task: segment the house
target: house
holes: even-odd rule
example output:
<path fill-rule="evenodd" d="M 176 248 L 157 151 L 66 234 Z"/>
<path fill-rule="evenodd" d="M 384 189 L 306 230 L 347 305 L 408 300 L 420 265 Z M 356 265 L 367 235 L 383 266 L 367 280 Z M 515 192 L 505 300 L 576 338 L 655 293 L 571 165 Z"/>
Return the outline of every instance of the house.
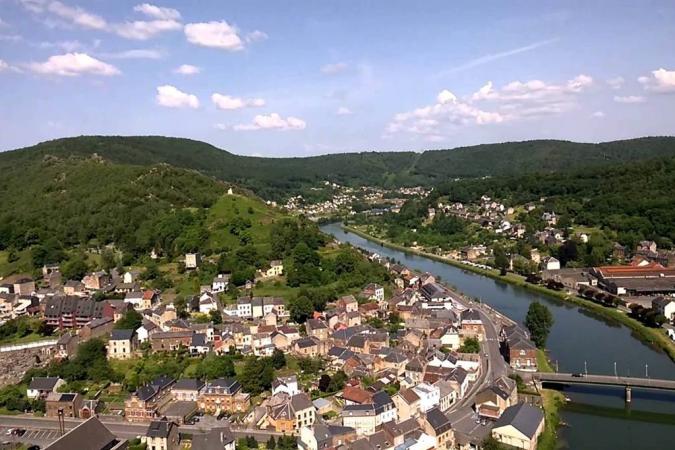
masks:
<path fill-rule="evenodd" d="M 297 377 L 294 375 L 286 377 L 278 377 L 273 381 L 272 386 L 272 394 L 275 395 L 279 393 L 283 392 L 291 397 L 300 392 L 298 386 Z"/>
<path fill-rule="evenodd" d="M 307 335 L 315 337 L 322 341 L 328 340 L 328 327 L 324 321 L 317 319 L 308 319 L 305 324 Z"/>
<path fill-rule="evenodd" d="M 340 414 L 343 426 L 354 428 L 359 435 L 369 435 L 375 433 L 377 425 L 377 421 L 375 409 L 373 403 L 361 404 L 345 405 Z"/>
<path fill-rule="evenodd" d="M 92 417 L 87 420 L 80 423 L 43 449 L 48 450 L 70 450 L 74 449 L 83 450 L 124 450 L 128 448 L 128 441 L 118 438 L 113 434 L 101 423 L 97 417 Z"/>
<path fill-rule="evenodd" d="M 191 401 L 196 402 L 202 389 L 205 385 L 203 381 L 196 379 L 179 379 L 171 388 L 171 393 L 174 401 Z"/>
<path fill-rule="evenodd" d="M 594 267 L 590 272 L 598 278 L 598 284 L 606 290 L 616 295 L 631 295 L 635 296 L 644 295 L 656 296 L 661 295 L 667 295 L 675 293 L 675 268 L 665 266 L 656 262 L 651 262 L 638 258 L 629 265 L 607 266 Z"/>
<path fill-rule="evenodd" d="M 153 334 L 150 334 L 149 338 L 153 351 L 175 351 L 182 347 L 187 348 L 191 345 L 193 332 L 190 330 L 185 330 L 183 331 L 179 331 L 157 332 Z"/>
<path fill-rule="evenodd" d="M 501 334 L 503 339 L 502 344 L 505 356 L 511 367 L 517 370 L 530 371 L 537 371 L 537 350 L 535 345 L 529 339 L 529 335 L 516 325 L 503 327 Z"/>
<path fill-rule="evenodd" d="M 196 450 L 236 450 L 236 441 L 232 433 L 228 430 L 211 430 L 210 432 L 201 434 L 194 434 L 192 438 L 192 448 Z"/>
<path fill-rule="evenodd" d="M 403 421 L 415 417 L 419 414 L 420 404 L 420 398 L 413 389 L 403 389 L 394 395 L 392 399 L 396 407 L 397 411 L 398 420 Z M 440 389 L 439 391 L 439 398 L 440 396 Z"/>
<path fill-rule="evenodd" d="M 87 275 L 83 278 L 82 282 L 87 290 L 97 291 L 102 289 L 111 283 L 111 279 L 109 275 L 104 271 L 96 271 L 98 272 L 93 272 Z"/>
<path fill-rule="evenodd" d="M 372 395 L 372 402 L 375 410 L 376 418 L 376 424 L 377 426 L 390 421 L 395 421 L 397 418 L 397 411 L 396 406 L 393 400 L 387 392 L 381 390 Z"/>
<path fill-rule="evenodd" d="M 109 317 L 113 315 L 113 310 L 109 308 L 107 302 L 97 302 L 92 299 L 73 296 L 54 296 L 47 298 L 45 303 L 44 316 L 46 324 L 52 327 L 60 329 L 71 328 L 79 329 L 83 327 L 93 319 L 104 317 Z"/>
<path fill-rule="evenodd" d="M 420 383 L 411 389 L 416 393 L 420 400 L 420 411 L 425 412 L 439 405 L 440 401 L 440 390 L 437 386 L 431 385 L 427 383 Z"/>
<path fill-rule="evenodd" d="M 336 305 L 339 309 L 344 309 L 346 313 L 354 312 L 358 312 L 358 303 L 356 299 L 351 295 L 341 297 L 337 300 Z"/>
<path fill-rule="evenodd" d="M 494 381 L 491 385 L 478 392 L 475 397 L 475 410 L 480 416 L 492 419 L 498 419 L 509 406 L 516 405 L 518 398 L 515 380 L 505 377 L 500 377 Z"/>
<path fill-rule="evenodd" d="M 267 278 L 276 277 L 283 275 L 283 270 L 284 268 L 282 260 L 272 260 L 268 266 L 264 267 L 258 271 L 259 276 L 263 278 Z"/>
<path fill-rule="evenodd" d="M 164 418 L 157 420 L 153 420 L 150 424 L 144 436 L 141 437 L 141 442 L 146 444 L 148 450 L 180 450 L 180 443 L 178 427 L 175 423 Z"/>
<path fill-rule="evenodd" d="M 544 257 L 541 263 L 543 271 L 544 270 L 560 270 L 561 266 L 560 262 L 557 258 L 550 256 L 552 257 Z"/>
<path fill-rule="evenodd" d="M 28 387 L 26 395 L 28 399 L 35 400 L 40 398 L 44 399 L 51 393 L 56 392 L 59 387 L 65 384 L 64 380 L 58 377 L 33 377 Z"/>
<path fill-rule="evenodd" d="M 189 270 L 196 269 L 197 269 L 201 261 L 201 255 L 198 253 L 187 253 L 185 256 L 185 268 Z"/>
<path fill-rule="evenodd" d="M 140 309 L 145 310 L 151 309 L 160 302 L 160 298 L 159 293 L 155 291 L 151 290 L 144 290 L 140 304 Z"/>
<path fill-rule="evenodd" d="M 59 417 L 59 415 L 66 417 L 75 418 L 79 417 L 79 413 L 83 403 L 82 395 L 78 393 L 66 393 L 50 392 L 45 399 L 45 417 Z"/>
<path fill-rule="evenodd" d="M 130 359 L 138 347 L 138 339 L 135 333 L 135 330 L 129 329 L 116 329 L 111 332 L 111 336 L 108 342 L 107 351 L 107 357 L 110 359 Z"/>
<path fill-rule="evenodd" d="M 295 341 L 293 349 L 295 353 L 301 356 L 308 357 L 313 357 L 318 356 L 324 353 L 325 346 L 324 343 L 315 337 L 304 337 Z"/>
<path fill-rule="evenodd" d="M 189 351 L 191 355 L 200 355 L 205 354 L 210 352 L 212 348 L 212 344 L 207 341 L 207 335 L 200 333 L 194 333 L 191 337 L 191 343 L 190 341 Z"/>
<path fill-rule="evenodd" d="M 78 331 L 78 335 L 82 341 L 105 336 L 112 332 L 114 325 L 114 317 L 103 317 L 94 319 L 86 324 Z"/>
<path fill-rule="evenodd" d="M 660 314 L 666 317 L 669 322 L 675 321 L 675 299 L 671 297 L 658 297 L 652 300 L 652 308 Z"/>
<path fill-rule="evenodd" d="M 461 330 L 464 337 L 474 337 L 481 340 L 485 333 L 483 323 L 478 310 L 470 308 L 461 312 Z"/>
<path fill-rule="evenodd" d="M 152 322 L 148 320 L 144 320 L 142 324 L 136 331 L 137 338 L 139 343 L 141 343 L 149 341 L 151 335 L 161 331 L 159 327 Z"/>
<path fill-rule="evenodd" d="M 523 403 L 508 407 L 496 422 L 492 430 L 492 437 L 501 443 L 520 449 L 533 450 L 537 448 L 538 438 L 544 428 L 544 415 L 541 409 Z"/>
<path fill-rule="evenodd" d="M 384 297 L 385 293 L 383 287 L 375 283 L 370 283 L 362 290 L 361 295 L 364 298 L 368 300 L 372 300 L 380 302 L 384 301 Z"/>
<path fill-rule="evenodd" d="M 437 406 L 428 411 L 422 416 L 421 425 L 425 433 L 435 438 L 435 449 L 449 449 L 454 448 L 454 433 L 449 419 Z"/>
<path fill-rule="evenodd" d="M 444 412 L 447 411 L 454 402 L 457 401 L 459 393 L 454 384 L 448 380 L 440 379 L 435 382 L 433 385 L 439 389 L 439 409 Z"/>
<path fill-rule="evenodd" d="M 299 432 L 298 447 L 301 450 L 320 450 L 327 449 L 348 448 L 348 445 L 356 439 L 356 431 L 352 428 L 316 422 L 313 427 L 302 427 Z"/>
<path fill-rule="evenodd" d="M 230 274 L 219 274 L 217 277 L 213 278 L 211 288 L 212 292 L 215 293 L 225 292 L 227 290 L 231 276 Z"/>
<path fill-rule="evenodd" d="M 59 338 L 56 345 L 56 358 L 64 359 L 75 355 L 78 346 L 80 342 L 80 337 L 69 332 L 62 334 Z"/>
<path fill-rule="evenodd" d="M 164 408 L 171 400 L 171 388 L 175 383 L 174 379 L 164 375 L 158 377 L 148 384 L 140 387 L 125 401 L 125 417 L 128 422 L 145 422 L 153 420 L 158 417 L 159 410 Z"/>
<path fill-rule="evenodd" d="M 205 412 L 217 415 L 221 412 L 244 412 L 248 410 L 250 406 L 250 395 L 246 393 L 241 392 L 241 385 L 236 380 L 220 378 L 206 383 L 198 398 L 198 405 L 201 410 Z"/>

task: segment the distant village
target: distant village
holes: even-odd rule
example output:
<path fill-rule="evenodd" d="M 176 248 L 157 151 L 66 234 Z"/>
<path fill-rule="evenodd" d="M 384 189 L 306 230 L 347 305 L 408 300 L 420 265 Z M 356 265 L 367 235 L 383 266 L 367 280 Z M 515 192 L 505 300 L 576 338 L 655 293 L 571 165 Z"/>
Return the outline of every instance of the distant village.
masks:
<path fill-rule="evenodd" d="M 18 274 L 0 281 L 0 309 L 4 320 L 24 316 L 38 318 L 58 332 L 53 342 L 17 345 L 2 349 L 1 358 L 73 359 L 82 343 L 97 337 L 106 341 L 108 360 L 128 360 L 142 356 L 143 349 L 157 355 L 186 352 L 195 359 L 211 355 L 250 355 L 270 357 L 281 351 L 286 358 L 317 362 L 323 370 L 291 373 L 275 377 L 270 390 L 258 396 L 246 391 L 237 379 L 227 377 L 206 379 L 159 376 L 124 397 L 119 405 L 107 405 L 96 396 L 63 391 L 65 381 L 57 377 L 34 377 L 25 392 L 26 398 L 45 400 L 45 417 L 88 419 L 59 439 L 78 439 L 77 433 L 111 434 L 101 422 L 115 418 L 125 423 L 148 425 L 140 438 L 147 448 L 172 450 L 182 448 L 235 449 L 241 436 L 254 435 L 261 443 L 284 435 L 296 439 L 298 449 L 385 449 L 410 450 L 479 448 L 486 439 L 534 450 L 544 427 L 544 415 L 536 396 L 519 394 L 515 373 L 537 372 L 537 350 L 523 329 L 506 317 L 441 285 L 431 273 L 419 273 L 373 253 L 364 256 L 387 267 L 396 289 L 388 296 L 384 286 L 373 283 L 365 284 L 359 294 L 340 297 L 324 311 L 316 311 L 304 324 L 292 323 L 283 298 L 253 296 L 245 292 L 235 303 L 224 305 L 217 295 L 230 289 L 228 274 L 220 274 L 189 301 L 190 318 L 178 318 L 175 305 L 158 290 L 145 289 L 136 272 L 92 272 L 79 281 L 62 282 L 59 266 L 44 266 L 40 280 Z M 142 315 L 142 323 L 137 329 L 120 329 L 114 325 L 133 309 Z M 222 314 L 222 323 L 197 321 L 192 318 L 216 310 Z M 283 274 L 283 263 L 273 260 L 264 276 L 272 278 Z M 186 270 L 199 270 L 200 260 L 198 253 L 185 255 Z M 97 301 L 100 292 L 119 294 L 120 298 Z M 5 382 L 14 383 L 21 373 L 12 374 L 3 373 Z M 5 359 L 2 370 L 12 372 Z M 105 389 L 120 391 L 113 383 Z M 191 434 L 197 425 L 202 432 Z M 325 388 L 333 382 L 338 389 Z M 16 362 L 17 370 L 27 365 Z"/>

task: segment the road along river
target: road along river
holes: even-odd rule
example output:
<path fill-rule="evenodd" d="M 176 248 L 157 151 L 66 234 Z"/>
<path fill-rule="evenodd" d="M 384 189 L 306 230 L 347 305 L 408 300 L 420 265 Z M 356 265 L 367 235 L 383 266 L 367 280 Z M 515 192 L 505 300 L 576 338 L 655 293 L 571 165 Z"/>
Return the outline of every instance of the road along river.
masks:
<path fill-rule="evenodd" d="M 394 259 L 411 268 L 433 274 L 466 295 L 477 298 L 514 320 L 523 322 L 530 303 L 538 301 L 546 305 L 554 316 L 555 322 L 547 342 L 550 358 L 560 372 L 583 372 L 586 368 L 589 373 L 615 375 L 615 368 L 618 375 L 643 376 L 665 379 L 675 379 L 675 365 L 666 354 L 641 342 L 633 336 L 627 327 L 609 321 L 582 308 L 512 285 L 466 271 L 460 268 L 424 257 L 389 248 L 344 230 L 338 222 L 321 226 L 322 230 L 342 242 Z M 561 410 L 561 419 L 569 425 L 560 429 L 560 448 L 579 449 L 588 448 L 614 450 L 655 449 L 672 448 L 675 431 L 675 394 L 633 389 L 633 402 L 626 408 L 622 388 L 566 388 L 565 393 L 572 401 L 568 408 Z"/>

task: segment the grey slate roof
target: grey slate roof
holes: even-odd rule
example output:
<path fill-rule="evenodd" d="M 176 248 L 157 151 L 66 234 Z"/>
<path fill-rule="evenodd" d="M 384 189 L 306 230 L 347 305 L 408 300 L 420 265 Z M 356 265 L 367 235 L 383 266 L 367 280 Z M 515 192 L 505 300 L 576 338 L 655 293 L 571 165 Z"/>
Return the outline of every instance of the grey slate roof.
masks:
<path fill-rule="evenodd" d="M 496 422 L 494 428 L 510 425 L 531 439 L 533 438 L 538 427 L 544 419 L 543 412 L 539 408 L 528 405 L 524 403 L 519 403 L 516 405 L 510 406 L 505 410 L 500 418 Z"/>
<path fill-rule="evenodd" d="M 204 382 L 200 380 L 196 379 L 180 379 L 173 385 L 172 390 L 200 390 L 204 386 Z"/>
<path fill-rule="evenodd" d="M 151 422 L 146 432 L 146 436 L 151 437 L 163 438 L 167 438 L 175 424 L 165 419 L 160 420 L 156 420 Z"/>
<path fill-rule="evenodd" d="M 38 390 L 53 390 L 56 384 L 60 379 L 57 377 L 34 377 L 31 381 L 29 385 L 29 389 Z"/>
<path fill-rule="evenodd" d="M 135 330 L 131 329 L 114 329 L 111 333 L 111 340 L 131 340 L 134 334 Z"/>
<path fill-rule="evenodd" d="M 112 450 L 120 448 L 126 448 L 126 441 L 121 441 L 115 436 L 95 417 L 92 417 L 73 428 L 54 442 L 46 447 L 45 450 L 71 450 L 75 449 L 82 450 Z"/>

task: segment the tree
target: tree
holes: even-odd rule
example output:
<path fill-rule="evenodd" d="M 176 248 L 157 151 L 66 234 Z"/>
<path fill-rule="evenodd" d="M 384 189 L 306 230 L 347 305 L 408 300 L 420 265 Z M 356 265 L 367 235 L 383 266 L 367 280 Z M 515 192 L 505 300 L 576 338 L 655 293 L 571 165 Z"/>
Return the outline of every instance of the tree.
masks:
<path fill-rule="evenodd" d="M 347 379 L 348 378 L 345 372 L 339 369 L 333 376 L 329 385 L 328 390 L 330 392 L 335 392 L 339 391 L 343 389 Z"/>
<path fill-rule="evenodd" d="M 103 251 L 101 258 L 102 258 L 102 268 L 107 271 L 109 271 L 117 266 L 117 259 L 115 254 L 111 249 L 107 249 Z"/>
<path fill-rule="evenodd" d="M 183 319 L 187 319 L 190 314 L 187 308 L 187 300 L 182 296 L 177 296 L 174 302 L 174 306 L 176 310 L 177 317 Z"/>
<path fill-rule="evenodd" d="M 250 357 L 245 360 L 244 365 L 238 377 L 237 377 L 244 391 L 256 395 L 266 390 L 270 389 L 274 378 L 274 367 L 273 369 L 271 358 L 264 358 Z"/>
<path fill-rule="evenodd" d="M 126 329 L 135 330 L 139 328 L 142 324 L 143 318 L 140 313 L 133 309 L 127 311 L 119 321 L 115 325 L 115 329 Z"/>
<path fill-rule="evenodd" d="M 230 356 L 219 356 L 213 353 L 209 353 L 198 365 L 196 371 L 196 377 L 203 379 L 212 379 L 235 376 L 235 366 Z"/>
<path fill-rule="evenodd" d="M 268 450 L 274 450 L 276 447 L 276 442 L 274 436 L 272 435 L 267 442 L 266 446 Z"/>
<path fill-rule="evenodd" d="M 303 323 L 311 316 L 314 311 L 314 306 L 311 300 L 306 296 L 302 296 L 290 301 L 289 308 L 290 315 L 292 320 L 297 323 Z"/>
<path fill-rule="evenodd" d="M 318 387 L 321 392 L 326 392 L 329 388 L 331 382 L 331 378 L 328 374 L 323 374 L 320 378 L 319 380 Z"/>
<path fill-rule="evenodd" d="M 214 309 L 209 312 L 209 317 L 211 321 L 215 324 L 222 324 L 223 320 L 221 312 L 217 309 Z"/>
<path fill-rule="evenodd" d="M 459 350 L 462 353 L 480 353 L 480 344 L 477 338 L 473 337 L 469 337 L 464 340 L 462 345 Z"/>
<path fill-rule="evenodd" d="M 496 246 L 494 249 L 494 256 L 495 266 L 504 273 L 509 266 L 509 258 L 506 253 L 504 249 L 500 246 Z"/>
<path fill-rule="evenodd" d="M 88 271 L 88 266 L 85 259 L 83 255 L 78 254 L 66 262 L 63 266 L 61 271 L 63 275 L 66 279 L 75 280 L 81 280 Z"/>
<path fill-rule="evenodd" d="M 529 331 L 532 339 L 536 346 L 540 348 L 544 348 L 551 328 L 554 322 L 553 316 L 548 308 L 544 305 L 538 302 L 534 302 L 530 304 L 526 317 L 525 324 Z"/>
<path fill-rule="evenodd" d="M 278 370 L 286 366 L 286 360 L 284 352 L 280 350 L 277 348 L 275 348 L 271 357 L 272 361 L 272 364 L 275 369 Z"/>

